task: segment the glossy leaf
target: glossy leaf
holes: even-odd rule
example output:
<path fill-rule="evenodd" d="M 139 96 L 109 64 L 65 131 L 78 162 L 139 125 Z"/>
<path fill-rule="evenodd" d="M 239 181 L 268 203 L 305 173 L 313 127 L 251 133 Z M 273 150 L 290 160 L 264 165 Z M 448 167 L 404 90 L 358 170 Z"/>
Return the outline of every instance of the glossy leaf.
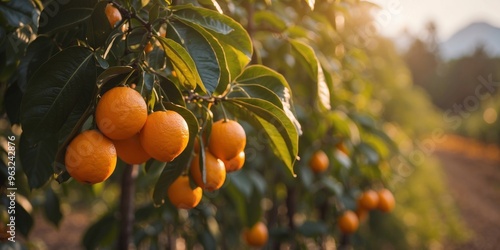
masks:
<path fill-rule="evenodd" d="M 58 53 L 44 64 L 39 69 L 30 80 L 21 107 L 21 120 L 23 127 L 23 134 L 32 140 L 37 141 L 51 134 L 55 134 L 62 126 L 75 105 L 78 103 L 79 99 L 88 100 L 92 99 L 91 95 L 95 87 L 96 77 L 97 71 L 91 50 L 81 47 L 72 47 Z"/>
<path fill-rule="evenodd" d="M 117 78 L 117 77 L 130 74 L 130 73 L 135 70 L 131 67 L 129 66 L 116 66 L 108 68 L 104 71 L 97 77 L 96 82 L 98 86 L 101 86 L 105 84 L 112 79 Z"/>
<path fill-rule="evenodd" d="M 256 84 L 261 85 L 271 91 L 279 97 L 281 103 L 280 105 L 274 104 L 284 110 L 286 114 L 294 124 L 299 134 L 302 133 L 300 124 L 294 114 L 293 108 L 292 93 L 287 81 L 282 75 L 275 71 L 267 67 L 260 65 L 251 65 L 244 70 L 235 80 L 239 85 L 245 86 L 249 84 Z M 266 99 L 265 96 L 260 97 L 251 95 L 249 96 L 265 99 L 274 103 L 271 99 Z"/>
<path fill-rule="evenodd" d="M 53 2 L 53 4 L 48 6 L 44 9 L 40 15 L 39 34 L 53 34 L 62 30 L 72 28 L 86 21 L 92 14 L 93 10 L 93 6 L 88 6 L 88 4 L 82 5 L 77 5 L 77 4 L 70 6 L 61 5 L 57 2 Z M 76 2 L 82 2 L 81 0 Z"/>
<path fill-rule="evenodd" d="M 107 25 L 109 22 L 105 13 L 105 9 L 108 4 L 109 3 L 105 1 L 100 1 L 95 7 L 87 23 L 86 27 L 87 35 L 88 42 L 91 47 L 96 48 L 104 46 L 106 41 L 112 30 L 111 25 Z"/>
<path fill-rule="evenodd" d="M 211 45 L 200 33 L 188 26 L 187 26 L 180 22 L 173 22 L 167 29 L 167 37 L 174 39 L 177 37 L 181 41 L 176 41 L 183 46 L 190 55 L 193 60 L 200 75 L 203 85 L 208 92 L 213 93 L 219 82 L 220 73 L 217 55 L 215 53 Z"/>
<path fill-rule="evenodd" d="M 163 90 L 166 95 L 167 101 L 174 103 L 178 105 L 185 106 L 185 101 L 183 96 L 181 92 L 175 84 L 167 78 L 163 76 L 159 75 L 156 75 L 158 79 L 160 86 Z"/>
<path fill-rule="evenodd" d="M 50 136 L 43 140 L 36 143 L 31 142 L 25 135 L 22 135 L 20 139 L 20 160 L 24 171 L 28 179 L 29 186 L 32 188 L 38 188 L 43 186 L 50 178 L 54 172 L 52 167 L 56 153 L 58 144 L 56 136 Z"/>
<path fill-rule="evenodd" d="M 249 62 L 250 62 L 253 51 L 251 40 L 245 29 L 237 22 L 229 17 L 214 11 L 188 5 L 174 7 L 174 12 L 175 18 L 184 20 L 196 23 L 203 27 L 217 38 L 223 46 L 227 59 L 230 73 L 232 77 L 236 77 Z"/>
<path fill-rule="evenodd" d="M 1 22 L 2 26 L 18 27 L 24 25 L 28 24 L 32 24 L 36 22 L 36 16 L 34 16 L 36 13 L 35 6 L 32 1 L 26 0 L 17 0 L 15 1 L 2 1 L 0 4 L 0 10 Z"/>
<path fill-rule="evenodd" d="M 62 216 L 60 205 L 60 201 L 58 196 L 54 192 L 51 188 L 48 188 L 45 192 L 45 198 L 44 209 L 45 215 L 49 221 L 57 227 L 58 227 L 63 215 Z"/>
<path fill-rule="evenodd" d="M 283 162 L 291 172 L 293 175 L 293 165 L 296 159 L 298 151 L 298 134 L 296 128 L 283 111 L 268 101 L 258 99 L 242 98 L 234 98 L 229 100 L 223 105 L 235 116 L 250 123 L 257 131 L 265 131 L 270 143 L 271 147 L 275 153 Z"/>
<path fill-rule="evenodd" d="M 330 100 L 330 91 L 324 75 L 322 67 L 313 49 L 308 45 L 298 40 L 290 39 L 290 43 L 297 58 L 306 69 L 309 75 L 316 84 L 317 95 L 319 103 L 323 108 L 327 109 L 331 109 Z"/>
<path fill-rule="evenodd" d="M 20 63 L 18 70 L 18 84 L 23 92 L 26 90 L 27 83 L 30 78 L 37 69 L 47 60 L 53 55 L 59 51 L 54 42 L 49 37 L 45 36 L 38 36 L 35 40 L 31 42 L 27 48 L 25 55 L 21 58 Z"/>
<path fill-rule="evenodd" d="M 183 46 L 179 44 L 173 40 L 168 38 L 158 37 L 159 41 L 163 46 L 165 50 L 166 55 L 169 59 L 174 69 L 181 84 L 185 87 L 189 89 L 195 89 L 198 85 L 202 90 L 203 92 L 207 92 L 205 88 L 199 74 L 195 63 L 192 58 Z"/>
<path fill-rule="evenodd" d="M 183 19 L 180 19 L 181 22 L 195 30 L 210 44 L 211 48 L 215 54 L 216 58 L 216 61 L 218 65 L 218 69 L 220 73 L 219 75 L 217 87 L 212 91 L 214 95 L 222 94 L 226 89 L 231 80 L 231 74 L 228 67 L 227 59 L 226 54 L 223 47 L 217 38 L 212 34 L 205 29 L 205 28 L 198 24 L 193 22 L 189 22 Z"/>

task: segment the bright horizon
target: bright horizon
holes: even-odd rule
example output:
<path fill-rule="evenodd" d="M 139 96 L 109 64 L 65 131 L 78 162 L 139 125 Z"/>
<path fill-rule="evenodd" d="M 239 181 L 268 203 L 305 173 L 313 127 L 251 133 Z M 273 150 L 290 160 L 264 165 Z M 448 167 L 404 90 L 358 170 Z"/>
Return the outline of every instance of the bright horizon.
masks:
<path fill-rule="evenodd" d="M 498 13 L 500 9 L 500 1 L 496 0 L 480 0 L 476 1 L 452 0 L 440 0 L 436 1 L 430 0 L 373 0 L 369 1 L 377 4 L 382 7 L 374 13 L 375 19 L 378 24 L 381 33 L 390 37 L 397 37 L 405 28 L 410 34 L 420 36 L 425 29 L 425 25 L 430 21 L 434 21 L 437 27 L 438 39 L 443 42 L 460 29 L 474 22 L 485 22 L 500 28 L 500 16 Z"/>

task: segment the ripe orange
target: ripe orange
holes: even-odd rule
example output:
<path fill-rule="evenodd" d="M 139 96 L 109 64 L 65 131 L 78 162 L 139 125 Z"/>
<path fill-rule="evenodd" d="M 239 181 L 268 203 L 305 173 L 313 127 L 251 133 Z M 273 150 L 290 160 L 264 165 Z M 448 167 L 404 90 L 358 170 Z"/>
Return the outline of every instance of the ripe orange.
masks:
<path fill-rule="evenodd" d="M 115 27 L 115 24 L 123 19 L 122 18 L 120 11 L 111 4 L 107 4 L 106 8 L 105 9 L 105 13 L 109 22 L 111 26 L 111 27 Z"/>
<path fill-rule="evenodd" d="M 99 132 L 96 130 L 87 130 L 76 136 L 70 143 L 67 148 L 65 156 L 65 161 L 66 169 L 71 176 L 77 181 L 92 184 L 101 182 L 107 179 L 113 172 L 116 166 L 117 156 L 115 147 L 111 141 Z"/>
<path fill-rule="evenodd" d="M 245 132 L 243 128 L 238 122 L 231 120 L 223 121 L 225 120 L 219 120 L 213 124 L 208 144 L 208 148 L 213 155 L 222 160 L 229 160 L 237 156 L 240 152 L 244 150 L 246 143 L 246 136 Z"/>
<path fill-rule="evenodd" d="M 379 201 L 378 193 L 372 190 L 368 190 L 364 192 L 363 192 L 359 198 L 358 199 L 358 205 L 362 208 L 367 210 L 371 210 L 377 208 Z"/>
<path fill-rule="evenodd" d="M 146 152 L 151 156 L 157 160 L 165 162 L 169 162 L 176 158 L 180 154 L 181 154 L 188 144 L 189 136 L 189 132 L 187 123 L 181 115 L 174 111 L 168 110 L 170 111 L 157 111 L 149 115 L 145 124 L 140 133 L 140 142 Z"/>
<path fill-rule="evenodd" d="M 377 192 L 379 198 L 378 209 L 384 212 L 389 212 L 393 210 L 395 206 L 395 200 L 393 195 L 392 192 L 387 189 L 382 189 Z"/>
<path fill-rule="evenodd" d="M 145 53 L 148 53 L 152 51 L 153 50 L 153 46 L 152 46 L 151 42 L 149 42 L 145 45 L 144 49 Z"/>
<path fill-rule="evenodd" d="M 178 208 L 185 209 L 189 209 L 193 208 L 197 206 L 201 200 L 203 192 L 201 188 L 197 187 L 193 189 L 191 188 L 188 176 L 179 176 L 170 186 L 167 191 L 167 195 L 172 204 Z"/>
<path fill-rule="evenodd" d="M 147 118 L 147 106 L 142 96 L 134 89 L 127 87 L 116 87 L 107 91 L 98 102 L 96 110 L 96 121 L 100 131 L 109 138 L 115 140 L 120 140 L 129 138 L 139 132 L 145 123 Z"/>
<path fill-rule="evenodd" d="M 223 160 L 224 165 L 226 169 L 226 172 L 232 172 L 240 170 L 243 166 L 245 161 L 245 152 L 243 151 L 241 151 L 237 156 L 229 160 Z"/>
<path fill-rule="evenodd" d="M 309 162 L 309 165 L 312 171 L 316 173 L 320 173 L 326 171 L 329 165 L 329 159 L 325 152 L 321 150 L 317 151 L 312 155 L 312 156 Z"/>
<path fill-rule="evenodd" d="M 222 161 L 216 158 L 207 150 L 205 150 L 205 165 L 206 183 L 203 183 L 203 180 L 200 168 L 199 161 L 199 155 L 197 155 L 193 158 L 191 163 L 190 170 L 192 176 L 196 184 L 202 188 L 207 190 L 211 192 L 217 190 L 224 184 L 226 177 L 226 170 L 224 165 Z"/>
<path fill-rule="evenodd" d="M 138 133 L 133 136 L 127 139 L 121 140 L 114 140 L 113 142 L 115 146 L 117 153 L 118 157 L 125 162 L 129 164 L 141 164 L 145 162 L 151 158 L 151 157 L 143 148 L 140 142 L 139 133 Z"/>
<path fill-rule="evenodd" d="M 265 245 L 267 243 L 268 239 L 268 230 L 266 225 L 262 222 L 257 222 L 256 224 L 249 229 L 245 229 L 243 232 L 243 237 L 247 245 L 255 247 L 261 247 Z"/>
<path fill-rule="evenodd" d="M 359 224 L 359 220 L 356 214 L 352 211 L 348 210 L 341 215 L 338 220 L 338 226 L 341 231 L 345 234 L 350 234 L 355 232 L 358 228 Z"/>

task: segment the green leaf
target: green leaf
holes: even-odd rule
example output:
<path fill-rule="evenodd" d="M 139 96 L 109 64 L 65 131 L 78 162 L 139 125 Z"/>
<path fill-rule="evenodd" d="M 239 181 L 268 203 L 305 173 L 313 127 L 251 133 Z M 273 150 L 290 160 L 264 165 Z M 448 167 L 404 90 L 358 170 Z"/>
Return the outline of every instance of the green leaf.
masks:
<path fill-rule="evenodd" d="M 270 141 L 270 144 L 275 153 L 283 162 L 294 176 L 293 165 L 298 155 L 298 133 L 293 123 L 286 115 L 284 111 L 267 101 L 259 99 L 241 98 L 232 98 L 224 103 L 224 107 L 228 109 L 235 116 L 250 123 L 257 131 L 265 131 Z"/>
<path fill-rule="evenodd" d="M 289 41 L 292 46 L 294 52 L 301 63 L 306 69 L 310 77 L 315 81 L 316 85 L 317 95 L 319 103 L 323 108 L 327 109 L 331 109 L 330 100 L 330 92 L 323 71 L 322 67 L 313 49 L 308 45 L 300 41 L 293 39 L 289 39 Z"/>
<path fill-rule="evenodd" d="M 257 25 L 269 27 L 277 32 L 282 32 L 286 30 L 287 29 L 287 25 L 281 18 L 280 20 L 280 16 L 273 12 L 265 10 L 266 11 L 259 11 L 254 14 L 254 21 Z"/>
<path fill-rule="evenodd" d="M 159 206 L 164 203 L 164 199 L 167 194 L 167 191 L 172 182 L 178 178 L 186 169 L 192 153 L 194 145 L 194 140 L 198 132 L 199 125 L 195 115 L 189 110 L 183 107 L 169 103 L 165 103 L 165 108 L 172 110 L 180 114 L 186 121 L 188 125 L 189 129 L 189 141 L 187 146 L 185 150 L 176 158 L 171 162 L 167 163 L 166 167 L 163 170 L 159 177 L 154 189 L 153 194 L 153 200 L 155 204 Z"/>
<path fill-rule="evenodd" d="M 87 249 L 97 249 L 101 244 L 103 240 L 104 240 L 116 231 L 118 227 L 118 222 L 115 218 L 115 216 L 113 213 L 109 213 L 100 218 L 100 219 L 89 227 L 83 236 L 82 241 L 82 245 Z"/>
<path fill-rule="evenodd" d="M 231 80 L 231 74 L 229 70 L 227 61 L 226 54 L 223 47 L 217 38 L 200 25 L 196 23 L 185 21 L 187 20 L 180 19 L 181 22 L 195 30 L 201 35 L 203 36 L 206 41 L 210 45 L 212 49 L 215 54 L 219 72 L 220 72 L 217 86 L 213 92 L 214 95 L 218 95 L 223 93 L 226 89 Z"/>
<path fill-rule="evenodd" d="M 53 34 L 60 31 L 73 28 L 82 23 L 86 21 L 92 14 L 93 10 L 93 6 L 83 5 L 61 5 L 56 2 L 55 3 L 45 8 L 40 15 L 40 19 L 38 33 L 41 34 Z M 81 0 L 76 2 L 82 2 Z M 54 10 L 57 9 L 57 12 Z"/>
<path fill-rule="evenodd" d="M 19 124 L 20 122 L 20 110 L 21 102 L 23 94 L 18 85 L 14 83 L 9 86 L 6 91 L 4 97 L 3 103 L 2 103 L 8 118 L 11 124 Z"/>
<path fill-rule="evenodd" d="M 37 12 L 34 5 L 32 1 L 26 0 L 17 0 L 13 1 L 4 1 L 0 2 L 0 22 L 1 26 L 8 27 L 16 28 L 28 24 L 36 23 Z"/>
<path fill-rule="evenodd" d="M 105 70 L 97 77 L 96 82 L 98 86 L 101 86 L 105 84 L 112 79 L 116 78 L 120 76 L 125 76 L 129 74 L 134 70 L 132 67 L 128 66 L 112 66 L 114 67 L 110 67 Z"/>
<path fill-rule="evenodd" d="M 177 36 L 180 41 L 176 41 L 183 46 L 190 55 L 194 62 L 199 73 L 205 89 L 210 93 L 214 92 L 219 82 L 220 73 L 218 59 L 212 47 L 202 35 L 195 30 L 188 26 L 187 26 L 180 22 L 173 22 L 167 29 L 167 37 L 173 39 Z"/>
<path fill-rule="evenodd" d="M 249 97 L 262 99 L 270 102 L 276 106 L 281 109 L 283 109 L 283 104 L 280 99 L 274 92 L 267 88 L 261 85 L 255 84 L 243 84 L 239 85 L 236 85 L 240 88 L 234 88 L 232 92 L 228 95 L 228 98 L 241 97 Z"/>
<path fill-rule="evenodd" d="M 239 85 L 246 86 L 249 84 L 256 84 L 261 85 L 267 89 L 271 91 L 279 97 L 281 103 L 279 106 L 270 99 L 265 98 L 265 96 L 259 97 L 259 95 L 253 96 L 249 93 L 253 97 L 265 99 L 271 102 L 285 111 L 286 114 L 294 124 L 300 135 L 302 133 L 300 124 L 294 114 L 293 108 L 292 93 L 288 83 L 284 77 L 284 76 L 273 70 L 267 67 L 260 65 L 251 65 L 244 70 L 235 80 Z"/>
<path fill-rule="evenodd" d="M 34 222 L 33 218 L 23 205 L 16 201 L 15 209 L 16 227 L 16 231 L 18 230 L 23 236 L 27 237 L 34 224 Z M 28 205 L 29 203 L 25 197 L 23 197 L 23 200 L 27 202 L 25 203 L 23 202 L 24 205 Z M 20 197 L 16 197 L 16 199 L 20 199 Z"/>
<path fill-rule="evenodd" d="M 21 122 L 23 126 L 23 134 L 35 141 L 40 140 L 48 135 L 57 133 L 64 123 L 74 107 L 80 99 L 89 100 L 96 85 L 96 73 L 97 68 L 91 51 L 82 47 L 71 47 L 60 52 L 43 64 L 30 80 L 21 106 Z"/>
<path fill-rule="evenodd" d="M 178 105 L 185 106 L 185 101 L 183 96 L 181 92 L 177 86 L 171 81 L 167 78 L 161 75 L 156 75 L 158 78 L 160 85 L 160 86 L 166 94 L 166 99 L 167 97 L 168 101 L 174 103 Z"/>
<path fill-rule="evenodd" d="M 54 192 L 51 188 L 48 188 L 45 193 L 45 198 L 44 209 L 45 215 L 49 221 L 53 223 L 56 227 L 58 227 L 63 215 L 62 214 L 60 208 L 60 203 L 59 198 Z"/>
<path fill-rule="evenodd" d="M 19 86 L 23 92 L 26 90 L 27 82 L 40 66 L 47 60 L 52 56 L 59 51 L 56 45 L 52 39 L 46 36 L 38 36 L 35 40 L 30 43 L 26 51 L 26 53 L 21 59 L 20 64 L 18 70 L 18 82 Z"/>
<path fill-rule="evenodd" d="M 95 7 L 90 17 L 87 22 L 87 37 L 89 45 L 94 48 L 102 47 L 105 43 L 108 37 L 113 29 L 112 29 L 111 25 L 107 25 L 109 22 L 106 15 L 105 10 L 106 6 L 108 5 L 108 1 L 100 1 Z"/>
<path fill-rule="evenodd" d="M 368 162 L 368 164 L 373 165 L 377 165 L 379 162 L 380 158 L 378 152 L 369 144 L 362 142 L 361 143 L 357 145 L 356 149 L 359 150 L 360 153 L 365 156 Z"/>
<path fill-rule="evenodd" d="M 175 18 L 195 23 L 203 27 L 218 39 L 223 46 L 227 59 L 228 67 L 232 77 L 236 77 L 250 61 L 253 52 L 253 48 L 251 40 L 245 29 L 237 22 L 229 17 L 214 11 L 190 5 L 184 5 L 173 8 Z"/>
<path fill-rule="evenodd" d="M 180 82 L 184 87 L 192 90 L 199 86 L 203 92 L 207 92 L 203 84 L 197 69 L 195 63 L 189 54 L 184 47 L 173 40 L 168 38 L 157 37 L 161 44 L 163 45 L 166 55 L 170 60 Z"/>
<path fill-rule="evenodd" d="M 53 174 L 53 170 L 52 165 L 54 161 L 56 154 L 58 143 L 56 136 L 48 137 L 45 139 L 36 143 L 30 142 L 27 137 L 23 134 L 20 139 L 20 160 L 24 171 L 28 179 L 29 186 L 32 188 L 39 188 L 45 184 Z"/>
<path fill-rule="evenodd" d="M 247 204 L 247 216 L 246 225 L 249 229 L 262 219 L 263 213 L 263 211 L 261 205 L 262 195 L 256 187 L 254 185 L 252 192 L 252 194 Z"/>

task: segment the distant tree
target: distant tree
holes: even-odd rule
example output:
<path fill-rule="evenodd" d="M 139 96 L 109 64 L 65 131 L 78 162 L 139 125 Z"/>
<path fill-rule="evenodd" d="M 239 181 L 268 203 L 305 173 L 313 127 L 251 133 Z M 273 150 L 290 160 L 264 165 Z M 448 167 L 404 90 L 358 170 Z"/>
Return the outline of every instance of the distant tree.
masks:
<path fill-rule="evenodd" d="M 437 30 L 437 25 L 433 22 L 429 22 L 426 27 L 426 33 L 423 39 L 415 37 L 407 52 L 405 53 L 403 57 L 411 72 L 413 81 L 417 85 L 423 87 L 431 96 L 434 102 L 436 96 L 435 94 L 438 87 L 438 76 L 437 72 L 441 60 L 438 53 Z"/>

